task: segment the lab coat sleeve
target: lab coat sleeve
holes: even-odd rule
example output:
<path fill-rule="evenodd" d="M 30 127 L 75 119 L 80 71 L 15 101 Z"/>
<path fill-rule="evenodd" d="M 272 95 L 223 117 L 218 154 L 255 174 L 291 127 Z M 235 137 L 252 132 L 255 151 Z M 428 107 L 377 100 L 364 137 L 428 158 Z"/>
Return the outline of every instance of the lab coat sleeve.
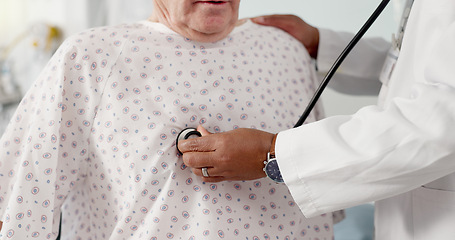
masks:
<path fill-rule="evenodd" d="M 383 66 L 387 53 L 390 48 L 391 44 L 383 39 L 378 37 L 371 37 L 369 38 L 362 38 L 342 63 L 328 86 L 333 89 L 339 92 L 354 95 L 377 95 L 381 86 L 379 80 L 379 76 Z M 320 40 L 317 61 L 318 73 L 318 78 L 322 80 L 335 61 L 354 36 L 352 33 L 342 32 L 337 32 L 326 29 L 319 29 L 320 35 Z"/>
<path fill-rule="evenodd" d="M 307 218 L 324 213 L 390 197 L 411 190 L 455 171 L 455 79 L 452 74 L 455 61 L 455 21 L 453 21 L 433 46 L 430 56 L 423 69 L 423 81 L 413 81 L 409 97 L 394 97 L 384 109 L 374 106 L 365 107 L 351 116 L 337 116 L 279 133 L 276 144 L 276 152 L 278 163 L 285 181 L 297 203 Z"/>

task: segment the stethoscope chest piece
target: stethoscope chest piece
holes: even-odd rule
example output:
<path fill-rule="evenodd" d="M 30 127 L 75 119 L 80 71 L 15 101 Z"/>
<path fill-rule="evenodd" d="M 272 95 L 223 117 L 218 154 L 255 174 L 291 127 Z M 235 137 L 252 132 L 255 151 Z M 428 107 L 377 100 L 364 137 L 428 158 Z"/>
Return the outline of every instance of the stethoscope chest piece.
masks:
<path fill-rule="evenodd" d="M 184 129 L 177 135 L 176 144 L 177 151 L 182 155 L 184 154 L 179 150 L 178 145 L 179 140 L 185 140 L 190 138 L 191 137 L 200 137 L 202 136 L 200 132 L 198 132 L 196 128 L 188 128 Z"/>

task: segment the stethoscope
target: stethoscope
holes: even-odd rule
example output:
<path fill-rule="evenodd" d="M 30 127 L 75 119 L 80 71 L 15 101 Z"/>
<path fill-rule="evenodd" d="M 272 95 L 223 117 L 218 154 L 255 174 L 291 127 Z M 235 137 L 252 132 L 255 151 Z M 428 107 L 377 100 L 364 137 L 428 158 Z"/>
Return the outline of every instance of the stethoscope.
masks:
<path fill-rule="evenodd" d="M 382 12 L 388 4 L 390 0 L 383 0 L 377 8 L 350 42 L 343 51 L 334 63 L 324 78 L 310 101 L 302 115 L 294 126 L 294 128 L 301 126 L 305 121 L 314 107 L 319 98 L 338 68 L 350 52 L 371 26 L 375 22 L 377 18 Z M 196 128 L 190 128 L 192 127 L 183 129 L 177 136 L 176 143 L 177 150 L 182 156 L 182 152 L 178 148 L 178 144 L 179 140 L 185 140 L 190 138 L 199 137 L 203 136 L 198 132 Z M 203 169 L 203 174 L 208 176 L 208 174 L 204 174 L 204 167 Z M 206 167 L 205 171 L 207 171 Z"/>

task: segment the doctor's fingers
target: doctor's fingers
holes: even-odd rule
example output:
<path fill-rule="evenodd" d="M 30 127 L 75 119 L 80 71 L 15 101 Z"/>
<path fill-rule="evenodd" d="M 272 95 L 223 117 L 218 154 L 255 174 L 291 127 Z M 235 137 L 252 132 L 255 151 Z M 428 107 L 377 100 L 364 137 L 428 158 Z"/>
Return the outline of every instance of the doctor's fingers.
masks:
<path fill-rule="evenodd" d="M 210 177 L 223 177 L 227 179 L 230 179 L 239 175 L 243 175 L 242 171 L 243 169 L 239 168 L 239 163 L 231 158 L 225 158 L 221 156 L 216 152 L 188 152 L 183 154 L 183 161 L 187 167 L 192 168 L 194 174 L 201 177 L 204 176 L 202 172 L 202 168 L 206 168 L 207 172 Z"/>
<path fill-rule="evenodd" d="M 213 144 L 210 139 L 211 138 L 207 139 L 208 136 L 213 135 L 201 125 L 197 126 L 197 130 L 201 135 L 200 137 L 196 138 L 191 138 L 184 140 L 183 139 L 179 141 L 178 142 L 178 148 L 182 153 L 189 152 L 206 152 L 213 151 L 214 149 Z"/>
<path fill-rule="evenodd" d="M 203 178 L 204 181 L 222 181 L 227 178 L 224 176 L 223 175 L 223 171 L 219 171 L 215 168 L 211 167 L 207 167 L 206 170 L 205 169 L 207 175 L 205 177 L 202 168 L 192 168 L 192 172 L 197 176 Z"/>
<path fill-rule="evenodd" d="M 193 152 L 210 152 L 215 150 L 214 143 L 215 142 L 211 141 L 210 135 L 206 136 L 201 137 L 184 140 L 178 142 L 178 148 L 182 153 Z"/>
<path fill-rule="evenodd" d="M 265 174 L 263 170 L 264 166 L 264 159 L 260 158 L 249 158 L 248 160 L 244 159 L 239 156 L 234 157 L 230 156 L 223 156 L 216 152 L 188 152 L 183 155 L 183 160 L 186 166 L 190 167 L 195 175 L 202 177 L 204 181 L 211 182 L 242 180 L 252 180 L 265 177 Z M 207 174 L 210 178 L 204 177 L 203 168 L 207 177 Z"/>
<path fill-rule="evenodd" d="M 214 152 L 187 152 L 183 154 L 183 161 L 185 165 L 192 168 L 199 169 L 204 167 L 211 168 L 215 167 L 218 163 L 216 162 L 216 158 L 214 158 Z"/>
<path fill-rule="evenodd" d="M 192 170 L 193 174 L 194 174 L 199 177 L 205 182 L 213 182 L 232 181 L 251 180 L 263 177 L 266 175 L 263 176 L 259 175 L 260 176 L 252 177 L 238 176 L 235 171 L 228 171 L 222 170 L 220 171 L 216 168 L 207 168 L 206 173 L 209 177 L 204 177 L 204 174 L 201 168 L 193 168 Z"/>
<path fill-rule="evenodd" d="M 319 41 L 319 30 L 306 22 L 299 17 L 294 15 L 281 15 L 271 15 L 258 17 L 251 20 L 258 24 L 277 27 L 285 31 L 291 35 L 303 44 L 307 49 L 312 58 L 316 58 L 317 54 L 318 47 Z"/>

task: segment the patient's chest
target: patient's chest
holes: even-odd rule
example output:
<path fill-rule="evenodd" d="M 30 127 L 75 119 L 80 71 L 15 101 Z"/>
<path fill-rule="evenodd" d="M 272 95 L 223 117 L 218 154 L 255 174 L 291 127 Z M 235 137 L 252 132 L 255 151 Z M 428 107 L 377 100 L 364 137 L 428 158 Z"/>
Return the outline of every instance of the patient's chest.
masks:
<path fill-rule="evenodd" d="M 206 183 L 197 178 L 183 163 L 175 148 L 175 138 L 182 129 L 202 124 L 211 132 L 221 132 L 239 128 L 255 128 L 266 131 L 275 132 L 292 127 L 314 91 L 314 81 L 309 62 L 292 57 L 295 50 L 291 47 L 281 48 L 265 43 L 265 39 L 248 40 L 242 49 L 236 46 L 222 47 L 208 47 L 177 40 L 171 46 L 150 48 L 148 44 L 137 42 L 130 44 L 120 56 L 110 76 L 99 105 L 90 140 L 95 143 L 89 168 L 90 198 L 105 200 L 97 203 L 100 216 L 105 212 L 106 224 L 122 229 L 133 228 L 146 223 L 157 231 L 177 232 L 197 229 L 204 234 L 239 234 L 259 224 L 262 228 L 280 231 L 284 228 L 295 228 L 302 229 L 304 218 L 284 185 L 278 185 L 266 179 L 244 182 Z M 213 233 L 213 227 L 220 229 Z"/>

